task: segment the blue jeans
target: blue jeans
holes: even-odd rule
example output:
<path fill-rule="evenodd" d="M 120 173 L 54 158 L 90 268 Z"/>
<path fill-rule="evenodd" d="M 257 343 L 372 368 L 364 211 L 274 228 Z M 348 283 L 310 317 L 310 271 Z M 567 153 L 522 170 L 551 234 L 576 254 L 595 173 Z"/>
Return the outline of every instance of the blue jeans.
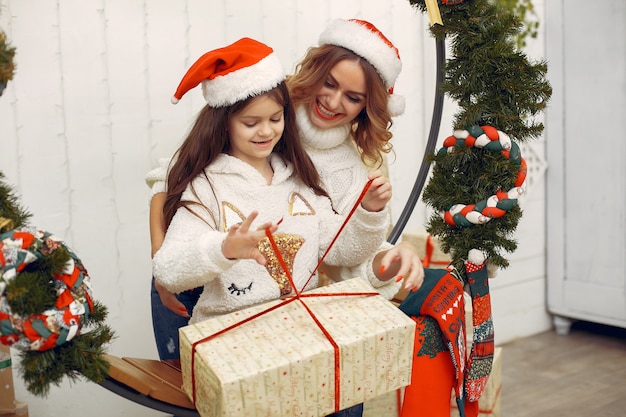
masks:
<path fill-rule="evenodd" d="M 180 359 L 179 340 L 179 336 L 178 329 L 188 324 L 189 319 L 176 314 L 163 305 L 154 284 L 154 277 L 151 286 L 151 302 L 153 330 L 160 360 Z M 186 307 L 190 315 L 202 292 L 203 286 L 177 294 L 177 297 Z"/>
<path fill-rule="evenodd" d="M 328 415 L 327 417 L 361 417 L 363 414 L 363 404 L 358 404 L 356 405 L 343 410 L 340 410 L 339 412 Z"/>

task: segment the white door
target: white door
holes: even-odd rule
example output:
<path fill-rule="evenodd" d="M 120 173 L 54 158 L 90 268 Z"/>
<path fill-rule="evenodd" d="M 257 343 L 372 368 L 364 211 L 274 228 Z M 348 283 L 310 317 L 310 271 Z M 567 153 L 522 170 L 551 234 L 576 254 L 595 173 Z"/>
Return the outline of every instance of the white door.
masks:
<path fill-rule="evenodd" d="M 586 0 L 551 0 L 546 3 L 546 54 L 548 62 L 548 75 L 554 91 L 546 113 L 546 138 L 548 162 L 548 194 L 547 198 L 548 246 L 548 308 L 554 315 L 558 330 L 566 332 L 568 319 L 577 319 L 622 327 L 626 327 L 626 20 L 626 1 L 590 2 Z"/>

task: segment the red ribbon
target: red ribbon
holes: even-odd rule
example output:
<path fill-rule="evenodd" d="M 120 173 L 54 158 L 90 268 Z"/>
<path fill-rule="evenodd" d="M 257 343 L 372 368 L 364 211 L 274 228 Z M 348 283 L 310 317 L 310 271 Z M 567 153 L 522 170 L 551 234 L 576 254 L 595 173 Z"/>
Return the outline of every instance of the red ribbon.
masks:
<path fill-rule="evenodd" d="M 368 180 L 363 189 L 356 202 L 348 214 L 342 225 L 328 247 L 318 263 L 316 267 L 305 284 L 303 288 L 305 288 L 321 265 L 324 259 L 335 242 L 345 227 L 348 221 L 354 213 L 360 204 L 371 185 L 374 180 Z M 287 265 L 281 265 L 285 269 Z M 286 271 L 287 275 L 290 274 Z"/>
<path fill-rule="evenodd" d="M 304 302 L 303 298 L 316 297 L 347 296 L 370 296 L 379 295 L 379 292 L 335 293 L 305 294 L 298 290 L 286 264 L 268 228 L 264 230 L 269 240 L 273 250 L 291 285 L 296 295 L 285 297 L 282 302 L 259 312 L 219 331 L 197 341 L 192 344 L 191 361 L 193 400 L 195 406 L 196 402 L 195 358 L 198 345 L 211 340 L 225 333 L 268 313 L 286 305 L 294 301 L 298 300 L 305 309 L 333 347 L 334 352 L 335 384 L 335 412 L 339 412 L 340 402 L 340 354 L 339 347 L 332 336 L 315 315 L 308 305 Z M 349 220 L 360 204 L 371 184 L 373 180 L 369 180 L 366 184 L 355 204 L 347 216 L 342 225 L 303 287 L 305 288 L 313 277 Z"/>
<path fill-rule="evenodd" d="M 432 256 L 434 252 L 434 245 L 432 242 L 431 235 L 427 235 L 426 239 L 425 250 L 425 257 L 422 262 L 424 268 L 428 268 L 432 264 L 448 265 L 450 263 L 447 261 L 432 261 Z"/>

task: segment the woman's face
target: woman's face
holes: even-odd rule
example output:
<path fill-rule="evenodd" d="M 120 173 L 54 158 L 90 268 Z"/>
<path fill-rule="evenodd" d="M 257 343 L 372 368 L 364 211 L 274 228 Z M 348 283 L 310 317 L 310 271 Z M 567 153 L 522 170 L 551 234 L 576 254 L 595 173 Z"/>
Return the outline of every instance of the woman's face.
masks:
<path fill-rule="evenodd" d="M 365 72 L 357 61 L 344 59 L 332 67 L 323 85 L 309 105 L 308 110 L 311 122 L 320 129 L 326 129 L 350 122 L 355 119 L 365 106 L 366 90 Z"/>
<path fill-rule="evenodd" d="M 238 158 L 261 170 L 269 163 L 267 159 L 282 136 L 284 128 L 284 114 L 283 107 L 272 98 L 265 94 L 254 99 L 240 111 L 229 118 L 228 123 L 228 130 L 230 141 L 230 155 Z"/>

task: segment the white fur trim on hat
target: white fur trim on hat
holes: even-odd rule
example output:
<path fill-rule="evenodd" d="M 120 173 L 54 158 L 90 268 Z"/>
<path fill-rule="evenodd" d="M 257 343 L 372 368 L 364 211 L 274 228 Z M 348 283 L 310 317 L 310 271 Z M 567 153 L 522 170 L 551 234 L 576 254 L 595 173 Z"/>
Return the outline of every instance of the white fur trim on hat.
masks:
<path fill-rule="evenodd" d="M 405 99 L 403 96 L 396 94 L 390 94 L 389 99 L 387 107 L 389 112 L 391 116 L 398 116 L 404 113 L 405 109 Z"/>
<path fill-rule="evenodd" d="M 370 24 L 371 29 L 358 21 L 352 20 L 337 19 L 332 21 L 322 33 L 319 38 L 319 43 L 339 46 L 350 50 L 364 58 L 373 65 L 383 80 L 387 89 L 392 88 L 402 68 L 402 64 L 397 49 L 392 44 L 391 46 L 386 42 L 383 34 Z"/>
<path fill-rule="evenodd" d="M 239 69 L 226 75 L 219 76 L 211 80 L 205 80 L 201 82 L 203 95 L 207 103 L 214 107 L 219 107 L 233 104 L 249 97 L 259 95 L 272 89 L 285 79 L 285 71 L 279 59 L 275 53 L 272 53 L 257 63 L 251 66 Z"/>
<path fill-rule="evenodd" d="M 204 54 L 193 63 L 181 80 L 171 101 L 175 104 L 191 89 L 201 84 L 204 97 L 208 104 L 213 107 L 219 107 L 231 105 L 244 99 L 264 93 L 272 89 L 285 79 L 285 73 L 284 68 L 272 48 L 260 42 L 250 38 L 242 38 L 227 46 L 210 51 Z"/>

